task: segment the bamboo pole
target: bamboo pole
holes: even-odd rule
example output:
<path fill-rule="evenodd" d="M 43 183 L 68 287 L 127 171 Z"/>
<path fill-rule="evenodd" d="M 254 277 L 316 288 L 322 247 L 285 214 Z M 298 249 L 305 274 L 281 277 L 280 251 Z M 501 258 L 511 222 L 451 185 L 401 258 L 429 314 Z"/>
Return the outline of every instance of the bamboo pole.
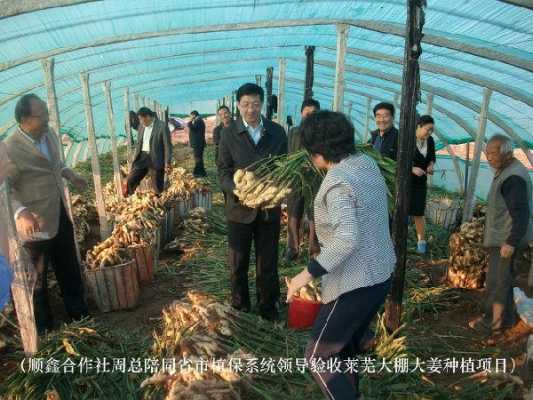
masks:
<path fill-rule="evenodd" d="M 93 180 L 95 189 L 96 205 L 99 218 L 100 228 L 100 237 L 102 241 L 109 236 L 109 228 L 105 208 L 102 187 L 100 169 L 93 116 L 89 86 L 89 75 L 84 72 L 80 73 L 86 118 L 88 142 L 88 146 L 91 153 L 91 163 L 93 175 Z"/>
<path fill-rule="evenodd" d="M 393 219 L 392 233 L 397 260 L 396 267 L 392 280 L 391 292 L 386 302 L 385 309 L 385 321 L 387 329 L 392 332 L 396 330 L 400 325 L 402 310 L 402 303 L 405 281 L 405 273 L 407 257 L 407 247 L 409 190 L 406 184 L 410 179 L 415 140 L 414 133 L 415 129 L 416 105 L 419 99 L 419 76 L 418 59 L 421 52 L 420 44 L 422 36 L 422 29 L 424 18 L 424 11 L 421 6 L 419 0 L 407 0 L 407 14 L 404 55 L 404 66 L 400 123 L 399 147 L 397 163 L 395 205 Z"/>
<path fill-rule="evenodd" d="M 482 148 L 485 136 L 488 112 L 492 90 L 484 88 L 483 93 L 483 100 L 479 117 L 479 127 L 475 142 L 473 163 L 471 169 L 470 176 L 466 192 L 466 196 L 463 211 L 463 222 L 467 222 L 471 220 L 475 203 L 475 191 L 480 164 Z"/>
<path fill-rule="evenodd" d="M 13 280 L 11 286 L 13 301 L 16 312 L 24 352 L 26 356 L 30 356 L 38 351 L 39 343 L 39 339 L 36 326 L 33 303 L 33 297 L 36 280 L 36 270 L 29 255 L 23 246 L 18 235 L 14 219 L 14 211 L 10 202 L 8 181 L 5 181 L 0 187 L 0 215 L 7 233 L 9 248 L 9 255 L 6 255 L 6 259 L 8 259 L 13 272 Z"/>
<path fill-rule="evenodd" d="M 344 104 L 345 74 L 345 66 L 347 43 L 348 34 L 349 30 L 349 26 L 345 24 L 337 24 L 337 41 L 336 56 L 335 79 L 334 91 L 333 108 L 334 111 L 343 112 Z"/>
<path fill-rule="evenodd" d="M 131 162 L 132 154 L 132 131 L 130 117 L 129 113 L 130 109 L 129 98 L 129 90 L 127 87 L 124 91 L 124 104 L 125 126 L 126 141 L 127 149 L 127 157 L 128 169 Z"/>
<path fill-rule="evenodd" d="M 111 85 L 110 81 L 105 81 L 103 86 L 103 90 L 105 95 L 107 107 L 107 118 L 109 134 L 111 138 L 112 153 L 113 171 L 115 188 L 118 198 L 121 199 L 123 198 L 122 191 L 122 185 L 120 171 L 120 163 L 118 153 L 118 148 L 116 135 L 115 128 L 115 122 L 111 90 Z"/>
<path fill-rule="evenodd" d="M 367 97 L 367 104 L 365 120 L 364 131 L 364 143 L 367 143 L 370 132 L 370 127 L 369 129 L 370 121 L 370 115 L 372 111 L 371 108 L 372 99 L 371 97 Z"/>

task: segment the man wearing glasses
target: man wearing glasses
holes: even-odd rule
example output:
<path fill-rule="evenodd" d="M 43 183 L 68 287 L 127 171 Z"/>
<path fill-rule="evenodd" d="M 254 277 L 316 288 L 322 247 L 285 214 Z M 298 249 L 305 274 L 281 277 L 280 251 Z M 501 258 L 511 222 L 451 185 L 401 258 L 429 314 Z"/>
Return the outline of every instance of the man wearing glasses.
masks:
<path fill-rule="evenodd" d="M 267 320 L 276 320 L 278 316 L 277 304 L 280 296 L 279 278 L 277 269 L 281 211 L 279 207 L 267 210 L 253 209 L 240 204 L 233 192 L 235 188 L 233 177 L 235 170 L 245 168 L 266 157 L 287 154 L 287 139 L 284 129 L 279 125 L 263 117 L 261 111 L 264 99 L 264 90 L 256 84 L 246 83 L 239 88 L 236 94 L 240 116 L 234 123 L 223 129 L 220 140 L 217 162 L 219 177 L 222 189 L 226 194 L 225 212 L 228 224 L 229 262 L 231 270 L 232 298 L 232 307 L 248 312 L 251 308 L 248 284 L 248 271 L 252 241 L 254 242 L 256 261 L 257 308 L 260 315 Z"/>
<path fill-rule="evenodd" d="M 87 305 L 85 301 L 80 268 L 75 249 L 75 240 L 72 222 L 66 210 L 63 179 L 68 180 L 75 188 L 82 190 L 86 188 L 86 181 L 63 163 L 60 156 L 61 146 L 56 135 L 48 126 L 49 117 L 46 103 L 34 94 L 28 94 L 21 97 L 15 106 L 15 118 L 18 123 L 17 130 L 6 140 L 7 154 L 14 167 L 8 173 L 7 178 L 10 185 L 10 196 L 13 207 L 18 233 L 29 253 L 37 273 L 37 279 L 33 300 L 37 329 L 40 334 L 53 328 L 52 312 L 49 305 L 47 290 L 47 267 L 52 264 L 61 292 L 65 307 L 70 318 L 74 320 L 82 318 L 88 314 Z"/>

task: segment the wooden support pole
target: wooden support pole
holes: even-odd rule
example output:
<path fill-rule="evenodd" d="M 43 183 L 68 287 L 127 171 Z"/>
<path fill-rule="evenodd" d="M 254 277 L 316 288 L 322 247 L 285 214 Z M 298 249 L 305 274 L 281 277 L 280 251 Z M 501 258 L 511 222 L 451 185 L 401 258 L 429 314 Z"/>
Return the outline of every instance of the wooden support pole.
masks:
<path fill-rule="evenodd" d="M 140 107 L 140 96 L 138 94 L 134 94 L 133 97 L 134 107 L 134 111 L 137 112 Z"/>
<path fill-rule="evenodd" d="M 336 56 L 335 79 L 333 105 L 333 111 L 343 112 L 344 106 L 345 73 L 345 66 L 347 43 L 348 34 L 349 30 L 349 26 L 345 24 L 337 24 L 337 41 Z"/>
<path fill-rule="evenodd" d="M 83 148 L 83 142 L 78 142 L 77 145 L 76 150 L 73 157 L 71 164 L 74 168 L 76 166 L 80 155 Z"/>
<path fill-rule="evenodd" d="M 34 354 L 38 351 L 39 341 L 35 319 L 33 301 L 33 295 L 37 277 L 36 270 L 29 255 L 19 239 L 14 219 L 14 211 L 11 205 L 9 194 L 9 186 L 6 180 L 0 187 L 0 219 L 7 234 L 9 247 L 9 254 L 4 255 L 9 261 L 13 274 L 13 280 L 11 286 L 11 290 L 13 297 L 13 301 L 16 312 L 24 352 L 26 356 L 30 356 Z"/>
<path fill-rule="evenodd" d="M 270 120 L 271 120 L 273 115 L 272 94 L 273 80 L 273 76 L 274 68 L 271 66 L 267 68 L 266 73 L 266 80 L 265 84 L 266 88 L 266 118 Z"/>
<path fill-rule="evenodd" d="M 91 153 L 91 162 L 96 201 L 96 206 L 99 218 L 100 228 L 100 237 L 102 241 L 109 236 L 109 228 L 106 214 L 103 194 L 102 189 L 101 177 L 95 130 L 89 86 L 89 75 L 84 72 L 80 73 L 80 77 L 82 88 L 86 118 L 88 142 L 88 146 Z"/>
<path fill-rule="evenodd" d="M 308 99 L 313 97 L 314 72 L 314 56 L 315 46 L 305 46 L 306 65 L 305 69 L 304 92 L 304 100 Z"/>
<path fill-rule="evenodd" d="M 456 174 L 458 179 L 459 185 L 459 190 L 460 194 L 464 194 L 464 189 L 463 176 L 462 172 L 457 155 L 444 136 L 440 132 L 436 127 L 434 132 L 437 137 L 442 141 L 451 157 Z"/>
<path fill-rule="evenodd" d="M 261 80 L 262 78 L 260 74 L 257 74 L 255 75 L 256 83 L 258 86 L 261 86 Z"/>
<path fill-rule="evenodd" d="M 483 93 L 483 100 L 479 117 L 479 127 L 475 142 L 473 163 L 471 168 L 469 182 L 466 191 L 466 195 L 463 210 L 463 222 L 467 222 L 471 220 L 475 204 L 475 191 L 480 164 L 481 155 L 485 134 L 487 121 L 487 117 L 492 90 L 490 89 L 484 88 Z"/>
<path fill-rule="evenodd" d="M 396 268 L 393 275 L 390 295 L 387 299 L 385 307 L 385 322 L 387 329 L 391 332 L 396 330 L 400 325 L 402 310 L 402 303 L 405 281 L 405 273 L 407 258 L 407 246 L 409 193 L 408 186 L 404 184 L 410 180 L 415 141 L 416 105 L 419 99 L 419 74 L 418 59 L 421 53 L 421 43 L 424 14 L 420 0 L 407 0 L 407 14 L 404 55 L 404 67 L 401 104 L 399 145 L 396 169 L 396 187 L 395 206 L 393 212 L 393 218 L 392 235 L 397 259 Z"/>
<path fill-rule="evenodd" d="M 426 114 L 428 115 L 432 115 L 433 105 L 433 95 L 432 93 L 428 93 L 427 95 Z"/>
<path fill-rule="evenodd" d="M 367 143 L 369 139 L 370 129 L 370 120 L 372 111 L 371 108 L 372 99 L 371 97 L 367 97 L 367 105 L 365 118 L 364 133 L 364 140 L 363 138 L 364 143 Z"/>
<path fill-rule="evenodd" d="M 129 113 L 130 109 L 129 98 L 129 88 L 124 89 L 124 106 L 125 130 L 127 150 L 127 156 L 128 168 L 131 161 L 133 155 L 132 150 L 133 152 L 132 131 L 130 117 Z"/>
<path fill-rule="evenodd" d="M 278 87 L 278 94 L 277 115 L 278 123 L 286 129 L 287 129 L 286 125 L 285 100 L 286 72 L 286 58 L 280 58 L 279 61 Z"/>
<path fill-rule="evenodd" d="M 55 86 L 54 71 L 54 59 L 42 59 L 42 67 L 44 75 L 45 86 L 47 90 L 47 106 L 49 114 L 49 122 L 50 126 L 57 136 L 60 160 L 65 164 L 65 156 L 62 142 L 60 117 Z M 64 184 L 64 197 L 66 201 L 65 207 L 70 216 L 73 225 L 77 224 L 73 217 L 72 207 L 70 193 L 68 186 Z M 75 240 L 75 246 L 78 260 L 81 266 L 81 256 L 78 244 Z"/>
<path fill-rule="evenodd" d="M 121 199 L 123 198 L 122 191 L 122 185 L 120 171 L 120 162 L 118 154 L 118 147 L 115 128 L 115 122 L 111 90 L 111 85 L 110 81 L 105 81 L 103 87 L 104 94 L 106 99 L 107 109 L 107 115 L 108 129 L 111 140 L 112 152 L 112 158 L 115 188 L 118 198 Z"/>

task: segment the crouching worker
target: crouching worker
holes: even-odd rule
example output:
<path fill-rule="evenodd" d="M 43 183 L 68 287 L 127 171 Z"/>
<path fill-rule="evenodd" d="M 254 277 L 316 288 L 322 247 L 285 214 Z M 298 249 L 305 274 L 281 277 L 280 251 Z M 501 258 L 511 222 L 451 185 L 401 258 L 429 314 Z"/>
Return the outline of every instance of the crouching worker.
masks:
<path fill-rule="evenodd" d="M 309 151 L 315 167 L 328 170 L 314 201 L 316 231 L 320 245 L 320 254 L 310 262 L 307 268 L 290 280 L 288 285 L 287 302 L 291 302 L 296 292 L 314 278 L 322 277 L 322 305 L 312 330 L 311 337 L 306 350 L 306 358 L 311 366 L 314 360 L 337 360 L 343 362 L 348 359 L 353 359 L 359 351 L 358 346 L 369 325 L 383 304 L 390 285 L 390 278 L 394 268 L 396 259 L 389 231 L 386 184 L 375 161 L 355 150 L 353 126 L 343 114 L 329 111 L 322 111 L 309 115 L 302 123 L 301 130 L 303 146 Z M 325 371 L 312 373 L 327 398 L 344 399 L 361 399 L 357 373 Z"/>

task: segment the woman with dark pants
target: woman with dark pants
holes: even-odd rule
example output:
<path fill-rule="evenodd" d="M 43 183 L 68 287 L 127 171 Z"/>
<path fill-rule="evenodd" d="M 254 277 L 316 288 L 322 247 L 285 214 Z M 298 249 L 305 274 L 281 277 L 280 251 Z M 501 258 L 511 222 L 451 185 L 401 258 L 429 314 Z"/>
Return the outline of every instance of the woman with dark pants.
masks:
<path fill-rule="evenodd" d="M 421 254 L 425 254 L 427 249 L 427 244 L 425 240 L 425 222 L 424 217 L 426 204 L 427 186 L 427 176 L 433 174 L 434 165 L 436 161 L 435 146 L 434 140 L 431 136 L 434 130 L 434 121 L 432 117 L 428 115 L 423 115 L 418 119 L 416 130 L 416 145 L 413 162 L 410 186 L 410 202 L 409 215 L 413 217 L 417 235 L 417 252 Z"/>
<path fill-rule="evenodd" d="M 292 301 L 294 294 L 314 278 L 322 277 L 322 304 L 306 350 L 306 357 L 310 366 L 317 360 L 337 360 L 345 363 L 340 371 L 312 371 L 314 377 L 328 399 L 360 399 L 357 372 L 346 372 L 346 360 L 355 358 L 358 351 L 358 345 L 372 320 L 383 304 L 390 285 L 390 279 L 395 263 L 395 255 L 389 231 L 386 184 L 375 161 L 366 155 L 356 152 L 354 141 L 354 127 L 343 114 L 329 111 L 321 111 L 312 114 L 303 121 L 301 128 L 303 145 L 309 152 L 315 167 L 328 170 L 314 201 L 316 231 L 320 245 L 320 252 L 316 258 L 310 261 L 309 266 L 288 282 L 287 302 Z"/>

